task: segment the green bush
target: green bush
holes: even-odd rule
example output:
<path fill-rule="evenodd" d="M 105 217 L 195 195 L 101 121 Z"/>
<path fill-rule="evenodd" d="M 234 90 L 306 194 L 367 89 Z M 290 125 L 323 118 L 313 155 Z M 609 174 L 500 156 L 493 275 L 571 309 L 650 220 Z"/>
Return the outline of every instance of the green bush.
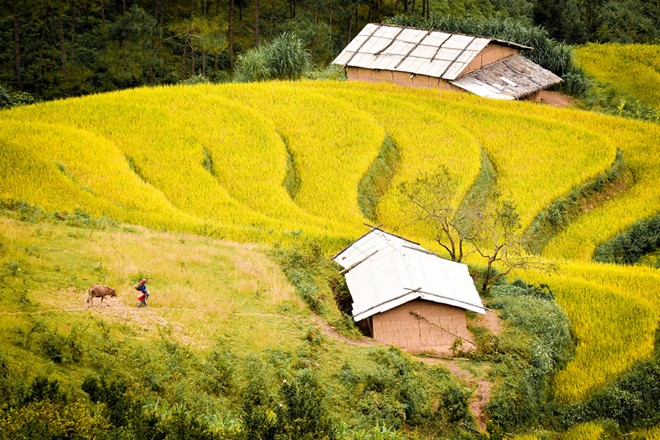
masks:
<path fill-rule="evenodd" d="M 660 425 L 660 361 L 660 330 L 656 330 L 656 337 L 654 354 L 652 358 L 637 363 L 630 371 L 619 378 L 596 392 L 584 402 L 565 408 L 563 415 L 564 423 L 570 426 L 578 423 L 603 419 L 610 419 L 615 421 L 626 431 L 636 428 L 647 428 Z"/>
<path fill-rule="evenodd" d="M 574 343 L 571 334 L 568 318 L 552 299 L 552 294 L 547 287 L 539 288 L 518 281 L 514 284 L 494 287 L 488 306 L 500 310 L 500 316 L 508 323 L 505 330 L 500 337 L 491 336 L 489 350 L 490 358 L 497 361 L 492 373 L 498 382 L 487 408 L 491 417 L 490 432 L 514 432 L 535 426 L 552 426 L 554 419 L 556 406 L 552 392 L 552 381 L 554 376 L 570 359 L 574 350 Z M 484 338 L 476 338 L 480 343 Z"/>
<path fill-rule="evenodd" d="M 293 80 L 300 79 L 311 67 L 311 55 L 305 48 L 303 41 L 293 33 L 283 33 L 268 44 L 248 51 L 237 59 L 237 63 L 235 75 L 235 80 L 239 82 L 251 82 L 277 79 L 282 80 Z"/>
<path fill-rule="evenodd" d="M 22 105 L 26 105 L 35 103 L 35 99 L 29 93 L 23 92 L 10 92 L 0 85 L 0 109 L 13 107 Z"/>
<path fill-rule="evenodd" d="M 628 230 L 619 234 L 610 240 L 602 244 L 595 249 L 593 257 L 594 261 L 601 262 L 623 264 L 634 264 L 640 260 L 644 255 L 652 253 L 660 249 L 660 215 L 648 219 L 638 221 L 631 226 Z"/>
<path fill-rule="evenodd" d="M 419 425 L 427 418 L 432 418 L 432 412 L 428 387 L 423 378 L 418 364 L 413 363 L 412 359 L 395 348 L 373 350 L 369 355 L 378 365 L 376 372 L 369 374 L 362 378 L 364 389 L 360 405 L 361 410 L 370 422 L 374 424 L 384 424 L 391 427 L 400 428 L 406 424 L 414 426 Z"/>
<path fill-rule="evenodd" d="M 566 227 L 580 215 L 603 198 L 603 194 L 610 190 L 617 183 L 625 184 L 632 179 L 630 170 L 624 160 L 622 151 L 618 148 L 615 158 L 609 170 L 573 190 L 566 196 L 555 200 L 545 209 L 538 214 L 524 233 L 525 248 L 529 252 L 539 254 L 551 239 Z"/>
<path fill-rule="evenodd" d="M 360 182 L 358 186 L 358 205 L 363 215 L 368 219 L 377 223 L 377 206 L 380 199 L 385 193 L 390 185 L 400 159 L 400 153 L 393 139 L 388 134 L 383 141 L 381 149 L 378 156 Z"/>
<path fill-rule="evenodd" d="M 284 403 L 278 407 L 278 430 L 283 434 L 278 438 L 299 439 L 320 439 L 332 437 L 333 425 L 329 417 L 326 405 L 326 394 L 312 369 L 303 369 L 296 374 L 293 379 L 284 383 L 280 390 Z"/>
<path fill-rule="evenodd" d="M 298 294 L 312 311 L 320 315 L 325 315 L 331 306 L 337 306 L 345 313 L 350 312 L 347 308 L 349 294 L 342 276 L 338 271 L 335 263 L 324 256 L 321 245 L 315 241 L 307 241 L 288 248 L 277 248 L 272 252 L 290 283 L 295 287 Z M 333 305 L 333 298 L 337 299 L 337 303 Z"/>

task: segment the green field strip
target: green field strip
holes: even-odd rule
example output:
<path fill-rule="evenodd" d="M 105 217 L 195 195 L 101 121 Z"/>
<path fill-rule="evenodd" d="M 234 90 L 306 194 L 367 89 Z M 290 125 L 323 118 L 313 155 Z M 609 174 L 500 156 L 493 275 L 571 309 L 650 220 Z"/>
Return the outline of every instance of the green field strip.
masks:
<path fill-rule="evenodd" d="M 527 281 L 549 284 L 558 302 L 570 317 L 573 331 L 578 342 L 575 356 L 558 375 L 554 389 L 562 399 L 572 402 L 582 400 L 592 392 L 625 372 L 636 362 L 650 357 L 653 352 L 656 332 L 660 318 L 660 300 L 655 294 L 660 278 L 657 270 L 584 263 L 562 265 L 558 273 L 551 275 L 526 272 L 522 275 Z"/>
<path fill-rule="evenodd" d="M 635 221 L 655 215 L 660 207 L 660 155 L 653 143 L 660 139 L 660 127 L 650 124 L 631 122 L 627 123 L 612 117 L 609 126 L 609 132 L 614 124 L 619 125 L 617 132 L 622 142 L 621 146 L 628 165 L 633 173 L 635 182 L 627 192 L 613 199 L 607 201 L 600 206 L 581 216 L 550 241 L 544 250 L 544 255 L 551 257 L 559 257 L 584 261 L 590 261 L 597 246 L 629 228 Z"/>
<path fill-rule="evenodd" d="M 249 86 L 233 85 L 207 89 L 209 93 L 215 93 L 250 107 L 272 120 L 277 130 L 288 139 L 290 151 L 295 158 L 300 178 L 300 186 L 295 201 L 301 208 L 313 215 L 332 219 L 337 225 L 361 226 L 365 219 L 360 212 L 357 201 L 357 189 L 360 179 L 378 154 L 384 137 L 384 131 L 369 114 L 336 100 L 322 97 L 305 89 L 285 83 L 268 83 Z M 345 231 L 347 227 L 337 226 Z"/>
<path fill-rule="evenodd" d="M 10 121 L 1 121 L 0 141 L 3 157 L 2 164 L 4 176 L 12 176 L 2 181 L 1 199 L 22 200 L 52 211 L 81 209 L 95 216 L 108 216 L 122 221 L 138 223 L 153 227 L 166 226 L 185 230 L 201 226 L 199 220 L 176 209 L 160 191 L 139 179 L 130 169 L 120 151 L 106 140 L 86 131 L 53 124 L 26 124 Z"/>
<path fill-rule="evenodd" d="M 497 172 L 493 163 L 486 152 L 481 150 L 481 164 L 478 176 L 463 199 L 456 213 L 455 218 L 459 227 L 469 228 L 471 221 L 472 213 L 479 212 L 490 200 L 496 196 L 497 188 Z"/>
<path fill-rule="evenodd" d="M 591 210 L 610 199 L 619 196 L 630 188 L 633 184 L 633 177 L 624 160 L 622 152 L 618 150 L 612 166 L 606 172 L 574 189 L 568 194 L 554 201 L 536 216 L 524 233 L 525 248 L 529 253 L 540 254 L 551 239 L 564 229 L 581 215 Z"/>
<path fill-rule="evenodd" d="M 397 170 L 386 192 L 379 200 L 376 211 L 377 220 L 388 228 L 424 241 L 432 234 L 428 224 L 416 221 L 404 204 L 398 187 L 401 183 L 414 180 L 420 173 L 432 173 L 441 165 L 447 166 L 458 183 L 454 204 L 458 205 L 478 175 L 480 151 L 479 146 L 473 137 L 459 126 L 447 121 L 444 116 L 404 99 L 402 96 L 382 93 L 371 93 L 349 83 L 308 83 L 321 93 L 342 99 L 371 113 L 385 128 L 396 144 L 400 154 Z"/>
<path fill-rule="evenodd" d="M 378 223 L 377 210 L 377 206 L 381 198 L 390 186 L 400 160 L 400 154 L 395 143 L 389 135 L 386 135 L 380 153 L 360 182 L 358 186 L 358 202 L 361 211 L 366 218 L 375 224 Z"/>

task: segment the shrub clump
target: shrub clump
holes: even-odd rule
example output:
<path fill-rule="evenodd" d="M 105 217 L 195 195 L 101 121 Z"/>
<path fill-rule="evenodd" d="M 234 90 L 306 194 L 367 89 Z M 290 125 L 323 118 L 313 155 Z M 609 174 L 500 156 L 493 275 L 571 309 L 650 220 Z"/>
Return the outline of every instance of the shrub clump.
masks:
<path fill-rule="evenodd" d="M 585 213 L 614 192 L 622 191 L 618 187 L 627 189 L 632 181 L 632 174 L 624 160 L 622 151 L 617 149 L 615 159 L 609 170 L 570 192 L 567 196 L 556 200 L 536 216 L 524 234 L 525 247 L 527 251 L 539 254 L 551 239 L 566 227 L 580 215 Z"/>
<path fill-rule="evenodd" d="M 245 82 L 264 81 L 276 79 L 283 80 L 294 80 L 299 79 L 312 67 L 311 56 L 304 43 L 299 37 L 292 33 L 283 33 L 269 44 L 249 50 L 238 58 L 235 78 L 236 82 Z"/>
<path fill-rule="evenodd" d="M 500 337 L 476 338 L 480 345 L 480 351 L 476 356 L 484 356 L 497 362 L 492 372 L 498 382 L 487 408 L 491 418 L 489 429 L 494 436 L 499 432 L 518 432 L 530 427 L 551 425 L 554 418 L 556 407 L 552 390 L 552 381 L 555 374 L 570 360 L 574 350 L 574 344 L 571 334 L 568 318 L 554 301 L 552 293 L 547 286 L 539 287 L 531 286 L 517 280 L 514 284 L 497 286 L 492 289 L 492 298 L 488 304 L 489 307 L 501 310 L 501 316 L 507 323 L 506 329 Z"/>
<path fill-rule="evenodd" d="M 660 330 L 656 330 L 656 337 L 654 354 L 652 358 L 638 363 L 627 373 L 596 392 L 584 402 L 566 408 L 564 412 L 564 422 L 569 425 L 578 423 L 604 419 L 612 420 L 626 431 L 633 429 L 654 427 L 660 424 L 660 370 Z"/>
<path fill-rule="evenodd" d="M 626 231 L 619 234 L 610 240 L 597 247 L 594 252 L 593 260 L 599 262 L 623 264 L 636 264 L 645 254 L 650 254 L 660 249 L 660 215 L 648 219 L 639 221 L 635 223 Z"/>

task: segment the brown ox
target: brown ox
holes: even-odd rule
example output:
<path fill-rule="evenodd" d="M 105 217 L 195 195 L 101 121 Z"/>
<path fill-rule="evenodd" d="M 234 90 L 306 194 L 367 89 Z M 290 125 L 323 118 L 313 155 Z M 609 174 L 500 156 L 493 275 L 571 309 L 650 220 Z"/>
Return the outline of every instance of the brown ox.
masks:
<path fill-rule="evenodd" d="M 95 297 L 101 297 L 101 305 L 103 300 L 106 296 L 117 297 L 116 290 L 107 286 L 97 285 L 93 285 L 88 289 L 89 295 L 87 301 L 88 305 Z"/>

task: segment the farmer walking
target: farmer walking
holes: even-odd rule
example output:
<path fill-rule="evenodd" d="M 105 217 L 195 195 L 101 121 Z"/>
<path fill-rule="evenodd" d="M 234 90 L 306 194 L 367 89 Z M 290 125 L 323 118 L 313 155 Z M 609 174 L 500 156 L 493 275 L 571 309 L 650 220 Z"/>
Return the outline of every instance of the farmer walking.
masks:
<path fill-rule="evenodd" d="M 140 292 L 138 295 L 139 304 L 137 306 L 138 308 L 143 307 L 147 307 L 147 299 L 149 298 L 150 294 L 150 293 L 147 289 L 146 285 L 147 279 L 143 278 L 136 287 L 134 288 Z"/>

